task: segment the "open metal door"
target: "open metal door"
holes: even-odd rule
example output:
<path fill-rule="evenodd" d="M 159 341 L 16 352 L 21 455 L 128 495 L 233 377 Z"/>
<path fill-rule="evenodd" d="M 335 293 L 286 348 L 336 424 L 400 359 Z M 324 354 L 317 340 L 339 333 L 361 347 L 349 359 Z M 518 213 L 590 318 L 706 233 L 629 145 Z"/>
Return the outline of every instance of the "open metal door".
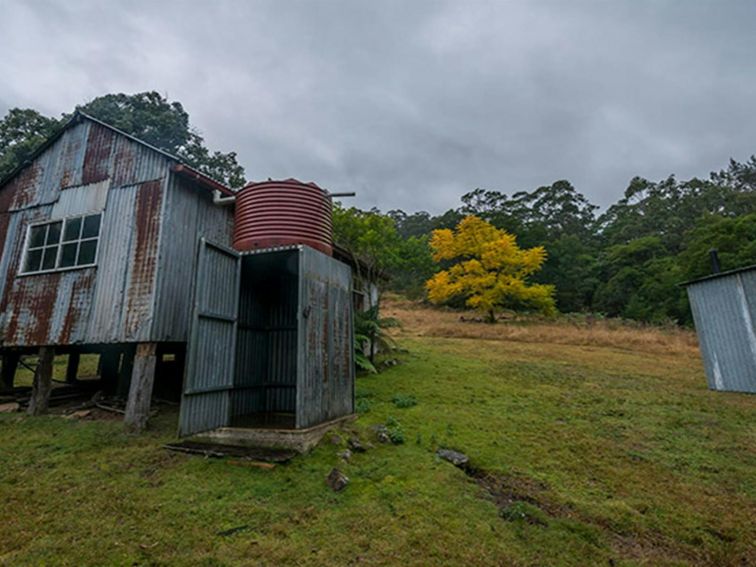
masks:
<path fill-rule="evenodd" d="M 184 436 L 228 425 L 231 411 L 231 392 L 234 382 L 241 266 L 240 255 L 231 249 L 208 242 L 204 238 L 200 240 L 196 277 L 194 285 L 194 304 L 189 339 L 187 347 L 186 368 L 179 423 L 179 435 Z"/>

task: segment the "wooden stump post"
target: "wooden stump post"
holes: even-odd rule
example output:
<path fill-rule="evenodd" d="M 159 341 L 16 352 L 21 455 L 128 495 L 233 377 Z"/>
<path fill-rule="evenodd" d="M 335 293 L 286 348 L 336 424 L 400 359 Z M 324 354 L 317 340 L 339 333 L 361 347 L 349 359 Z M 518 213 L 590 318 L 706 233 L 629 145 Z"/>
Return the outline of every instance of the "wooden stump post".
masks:
<path fill-rule="evenodd" d="M 49 406 L 49 402 L 52 385 L 52 375 L 54 355 L 54 351 L 53 347 L 41 347 L 39 351 L 39 359 L 37 367 L 34 374 L 31 397 L 27 412 L 31 416 L 41 415 L 47 412 Z"/>
<path fill-rule="evenodd" d="M 126 398 L 129 394 L 133 370 L 136 346 L 132 344 L 125 347 L 121 361 L 118 377 L 118 382 L 116 390 L 116 396 L 120 398 Z"/>
<path fill-rule="evenodd" d="M 100 354 L 100 378 L 102 386 L 102 390 L 107 394 L 111 395 L 115 393 L 117 387 L 120 353 L 116 348 L 109 347 Z"/>
<path fill-rule="evenodd" d="M 76 352 L 73 352 L 68 355 L 68 360 L 65 379 L 66 383 L 73 384 L 77 382 L 78 375 L 78 371 L 80 360 L 80 353 Z"/>
<path fill-rule="evenodd" d="M 155 375 L 157 343 L 141 343 L 137 345 L 133 364 L 133 368 L 124 421 L 127 429 L 136 432 L 143 431 L 148 421 Z"/>
<path fill-rule="evenodd" d="M 19 352 L 9 352 L 2 355 L 2 367 L 0 371 L 0 386 L 4 390 L 11 390 L 14 385 L 15 375 L 20 358 Z"/>

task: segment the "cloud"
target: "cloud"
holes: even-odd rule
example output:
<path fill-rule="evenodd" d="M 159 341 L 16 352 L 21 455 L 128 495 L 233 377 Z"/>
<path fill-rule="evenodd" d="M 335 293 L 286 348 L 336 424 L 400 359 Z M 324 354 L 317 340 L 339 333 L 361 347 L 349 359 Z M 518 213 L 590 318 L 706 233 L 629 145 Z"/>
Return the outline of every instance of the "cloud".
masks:
<path fill-rule="evenodd" d="M 634 174 L 656 179 L 674 172 L 681 177 L 700 176 L 754 153 L 756 74 L 756 5 L 746 4 L 640 2 L 397 2 L 134 2 L 104 5 L 97 2 L 27 2 L 2 0 L 0 27 L 0 113 L 13 106 L 32 107 L 55 116 L 104 93 L 155 90 L 183 103 L 212 148 L 237 152 L 251 179 L 293 176 L 314 181 L 335 191 L 357 190 L 356 205 L 438 212 L 457 205 L 460 194 L 478 187 L 508 191 L 527 190 L 566 177 L 596 203 L 606 206 L 618 198 Z"/>

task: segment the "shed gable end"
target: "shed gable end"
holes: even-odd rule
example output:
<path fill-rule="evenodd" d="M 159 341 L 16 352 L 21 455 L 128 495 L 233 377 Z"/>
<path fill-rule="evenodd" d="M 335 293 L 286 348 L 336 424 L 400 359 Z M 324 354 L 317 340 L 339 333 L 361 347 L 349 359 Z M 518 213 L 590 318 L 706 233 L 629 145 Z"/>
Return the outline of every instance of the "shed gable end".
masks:
<path fill-rule="evenodd" d="M 68 127 L 26 167 L 21 170 L 0 189 L 0 306 L 2 313 L 0 324 L 0 342 L 6 346 L 29 346 L 47 344 L 101 343 L 145 340 L 149 339 L 154 301 L 163 197 L 172 162 L 167 156 L 95 121 L 84 119 Z M 98 212 L 103 214 L 97 262 L 94 267 L 40 274 L 20 275 L 28 225 Z"/>

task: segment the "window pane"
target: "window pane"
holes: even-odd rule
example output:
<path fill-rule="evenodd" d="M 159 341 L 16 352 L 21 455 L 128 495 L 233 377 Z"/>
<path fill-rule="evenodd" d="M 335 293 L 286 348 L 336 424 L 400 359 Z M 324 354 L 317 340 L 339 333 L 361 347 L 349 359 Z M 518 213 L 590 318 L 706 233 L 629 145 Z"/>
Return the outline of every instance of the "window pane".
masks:
<path fill-rule="evenodd" d="M 100 220 L 101 215 L 91 215 L 86 217 L 84 221 L 84 225 L 82 234 L 81 238 L 87 238 L 99 236 Z"/>
<path fill-rule="evenodd" d="M 82 223 L 82 219 L 80 217 L 78 218 L 68 219 L 65 224 L 64 235 L 63 240 L 67 241 L 78 240 L 80 232 Z"/>
<path fill-rule="evenodd" d="M 48 225 L 48 230 L 46 242 L 47 245 L 56 244 L 60 241 L 61 232 L 61 228 L 62 222 L 56 222 Z"/>
<path fill-rule="evenodd" d="M 56 257 L 57 257 L 58 246 L 52 246 L 44 249 L 44 254 L 42 264 L 42 270 L 46 270 L 55 268 Z"/>
<path fill-rule="evenodd" d="M 62 248 L 61 255 L 60 267 L 68 267 L 76 265 L 76 258 L 78 243 L 74 242 L 72 243 L 64 244 Z"/>
<path fill-rule="evenodd" d="M 39 270 L 43 252 L 41 249 L 30 251 L 27 255 L 26 264 L 24 270 L 26 272 L 33 272 Z"/>
<path fill-rule="evenodd" d="M 80 247 L 78 260 L 77 265 L 83 265 L 90 264 L 94 263 L 97 244 L 97 240 L 91 240 L 89 241 L 81 242 Z"/>
<path fill-rule="evenodd" d="M 29 247 L 36 247 L 43 246 L 45 238 L 47 226 L 43 225 L 41 226 L 36 226 L 31 228 L 30 240 Z"/>

